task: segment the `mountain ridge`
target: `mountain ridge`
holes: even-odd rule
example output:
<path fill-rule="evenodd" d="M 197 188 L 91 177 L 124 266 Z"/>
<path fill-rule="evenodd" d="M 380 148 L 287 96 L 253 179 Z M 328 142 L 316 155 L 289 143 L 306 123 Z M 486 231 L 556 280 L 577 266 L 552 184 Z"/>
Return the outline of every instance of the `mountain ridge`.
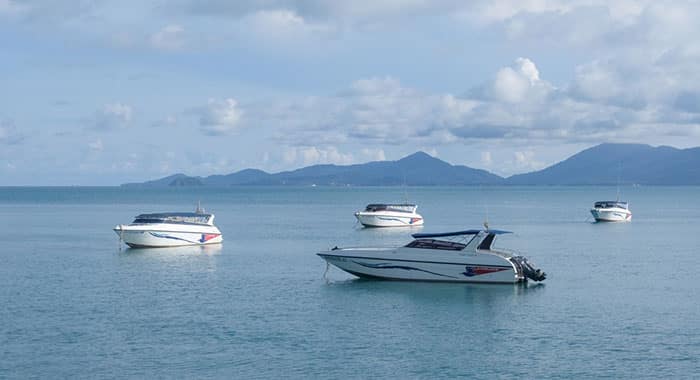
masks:
<path fill-rule="evenodd" d="M 454 165 L 420 151 L 394 161 L 372 161 L 367 163 L 347 165 L 319 164 L 276 173 L 270 173 L 257 169 L 245 169 L 225 175 L 191 176 L 179 173 L 146 182 L 122 184 L 129 187 L 222 186 L 262 185 L 388 186 L 404 185 L 411 186 L 488 185 L 603 185 L 626 184 L 661 185 L 700 185 L 700 147 L 681 149 L 668 146 L 653 147 L 645 144 L 604 143 L 583 150 L 559 162 L 537 171 L 513 175 L 505 178 L 484 170 L 462 165 Z"/>
<path fill-rule="evenodd" d="M 700 185 L 700 148 L 679 149 L 667 146 L 654 147 L 644 144 L 622 144 L 604 143 L 584 150 L 562 161 L 541 170 L 528 173 L 514 175 L 507 178 L 506 182 L 511 185 L 605 185 L 628 184 L 655 185 Z"/>

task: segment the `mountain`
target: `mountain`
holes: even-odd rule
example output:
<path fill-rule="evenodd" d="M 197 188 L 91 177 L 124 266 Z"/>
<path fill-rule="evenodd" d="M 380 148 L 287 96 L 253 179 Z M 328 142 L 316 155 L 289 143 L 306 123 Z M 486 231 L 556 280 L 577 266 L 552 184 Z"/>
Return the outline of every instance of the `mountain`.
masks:
<path fill-rule="evenodd" d="M 622 184 L 669 185 L 700 185 L 700 148 L 681 149 L 665 146 L 654 147 L 642 144 L 614 144 L 609 143 L 598 145 L 582 151 L 563 161 L 539 171 L 511 176 L 504 183 L 514 185 L 582 185 L 605 184 L 609 185 Z"/>
<path fill-rule="evenodd" d="M 137 184 L 126 184 L 122 186 L 162 187 L 183 185 L 189 183 L 193 185 L 216 186 L 249 185 L 349 185 L 362 186 L 385 185 L 456 185 L 499 184 L 503 183 L 503 178 L 483 170 L 470 168 L 466 166 L 453 165 L 422 152 L 418 152 L 396 161 L 379 161 L 353 165 L 315 165 L 295 170 L 271 174 L 260 170 L 248 169 L 226 175 L 214 175 L 207 177 L 189 177 L 183 174 L 178 174 L 160 179 Z"/>
<path fill-rule="evenodd" d="M 181 173 L 176 174 L 159 179 L 145 182 L 141 183 L 130 183 L 122 184 L 122 186 L 129 187 L 165 187 L 188 186 L 201 186 L 205 184 L 202 181 L 201 177 L 191 177 Z"/>
<path fill-rule="evenodd" d="M 226 175 L 213 175 L 205 178 L 204 183 L 209 186 L 222 186 L 241 185 L 262 182 L 271 175 L 259 169 L 244 169 L 244 170 Z"/>
<path fill-rule="evenodd" d="M 458 185 L 481 184 L 497 184 L 502 182 L 502 178 L 483 170 L 475 169 L 464 166 L 454 166 L 446 162 L 433 157 L 423 152 L 418 152 L 396 161 L 380 161 L 361 164 L 343 166 L 331 165 L 316 165 L 292 171 L 284 172 L 273 175 L 264 183 L 269 184 L 281 184 L 304 185 L 316 184 L 331 185 L 358 185 L 362 186 L 383 185 Z"/>
<path fill-rule="evenodd" d="M 563 161 L 539 171 L 515 175 L 505 179 L 487 171 L 459 165 L 453 165 L 422 152 L 418 152 L 396 161 L 380 161 L 351 165 L 315 165 L 290 171 L 270 173 L 255 169 L 247 169 L 226 175 L 214 175 L 206 177 L 194 177 L 178 174 L 152 181 L 122 185 L 146 187 L 189 186 L 279 185 L 332 185 L 377 186 L 406 185 L 421 186 L 444 185 L 499 185 L 598 185 L 633 184 L 656 185 L 700 185 L 700 148 L 681 149 L 665 146 L 654 147 L 642 144 L 612 144 L 608 143 L 595 146 L 580 152 Z"/>

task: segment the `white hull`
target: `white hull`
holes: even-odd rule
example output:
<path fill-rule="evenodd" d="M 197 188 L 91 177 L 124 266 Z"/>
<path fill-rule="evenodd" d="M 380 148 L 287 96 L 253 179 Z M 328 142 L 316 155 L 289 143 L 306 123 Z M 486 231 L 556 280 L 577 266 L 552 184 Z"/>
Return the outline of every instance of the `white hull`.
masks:
<path fill-rule="evenodd" d="M 410 253 L 417 250 L 403 247 L 394 249 L 336 249 L 318 254 L 329 263 L 347 272 L 359 277 L 395 280 L 482 283 L 515 283 L 525 281 L 525 277 L 517 272 L 516 266 L 508 260 L 495 254 L 483 253 L 476 255 L 464 255 L 435 250 L 429 253 L 430 261 L 426 261 L 425 251 L 418 255 Z"/>
<path fill-rule="evenodd" d="M 629 210 L 621 208 L 611 208 L 602 209 L 592 208 L 591 213 L 594 218 L 597 222 L 626 222 L 631 221 L 632 214 Z"/>
<path fill-rule="evenodd" d="M 363 211 L 355 213 L 356 217 L 361 224 L 366 227 L 400 227 L 421 226 L 424 222 L 422 216 L 416 213 L 410 213 L 389 211 L 373 212 L 367 212 Z"/>
<path fill-rule="evenodd" d="M 216 227 L 211 226 L 160 224 L 152 224 L 139 226 L 133 225 L 119 225 L 114 228 L 115 233 L 128 245 L 133 248 L 148 247 L 173 247 L 198 245 L 217 244 L 223 241 L 220 231 Z"/>

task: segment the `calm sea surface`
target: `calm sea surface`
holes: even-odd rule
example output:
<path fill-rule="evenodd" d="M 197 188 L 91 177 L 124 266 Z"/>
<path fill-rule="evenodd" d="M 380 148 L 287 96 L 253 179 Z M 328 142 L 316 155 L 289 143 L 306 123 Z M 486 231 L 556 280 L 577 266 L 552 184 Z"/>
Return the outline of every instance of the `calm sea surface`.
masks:
<path fill-rule="evenodd" d="M 404 188 L 245 187 L 224 189 L 0 188 L 0 378 L 127 377 L 228 378 L 448 378 L 460 376 L 478 378 L 697 378 L 700 374 L 700 301 L 697 279 L 700 273 L 700 187 L 631 187 L 621 189 L 622 199 L 630 201 L 634 221 L 624 224 L 593 224 L 587 211 L 595 200 L 615 199 L 615 187 L 481 187 L 407 188 L 408 200 L 417 203 L 427 223 L 421 230 L 378 230 L 358 228 L 352 214 L 368 203 L 403 201 Z M 527 286 L 414 283 L 359 280 L 334 268 L 324 278 L 325 262 L 314 253 L 334 246 L 391 245 L 408 243 L 412 231 L 434 232 L 478 228 L 487 216 L 491 227 L 516 232 L 502 237 L 496 245 L 519 250 L 549 274 L 545 283 Z M 120 249 L 113 225 L 130 222 L 137 213 L 194 210 L 198 200 L 215 215 L 225 241 L 221 247 L 162 249 Z"/>

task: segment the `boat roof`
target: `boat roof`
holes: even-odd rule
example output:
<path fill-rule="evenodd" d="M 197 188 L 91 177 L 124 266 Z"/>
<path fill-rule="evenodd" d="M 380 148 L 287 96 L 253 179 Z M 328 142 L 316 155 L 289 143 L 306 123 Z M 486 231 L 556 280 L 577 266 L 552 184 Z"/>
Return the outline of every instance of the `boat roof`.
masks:
<path fill-rule="evenodd" d="M 170 212 L 166 213 L 157 213 L 141 214 L 136 216 L 136 218 L 144 218 L 159 219 L 171 217 L 208 217 L 212 215 L 208 213 L 184 212 Z"/>
<path fill-rule="evenodd" d="M 484 232 L 497 235 L 502 234 L 513 233 L 510 231 L 498 230 L 494 230 L 474 229 L 469 230 L 459 231 L 452 232 L 436 233 L 420 233 L 412 234 L 412 237 L 417 238 L 415 239 L 424 238 L 446 237 L 453 236 L 470 235 L 474 235 Z"/>
<path fill-rule="evenodd" d="M 594 203 L 615 203 L 622 204 L 626 204 L 629 202 L 623 201 L 597 201 Z"/>
<path fill-rule="evenodd" d="M 415 204 L 401 203 L 377 203 L 373 204 L 369 204 L 365 207 L 372 207 L 391 206 L 408 206 L 413 207 L 417 206 Z"/>

